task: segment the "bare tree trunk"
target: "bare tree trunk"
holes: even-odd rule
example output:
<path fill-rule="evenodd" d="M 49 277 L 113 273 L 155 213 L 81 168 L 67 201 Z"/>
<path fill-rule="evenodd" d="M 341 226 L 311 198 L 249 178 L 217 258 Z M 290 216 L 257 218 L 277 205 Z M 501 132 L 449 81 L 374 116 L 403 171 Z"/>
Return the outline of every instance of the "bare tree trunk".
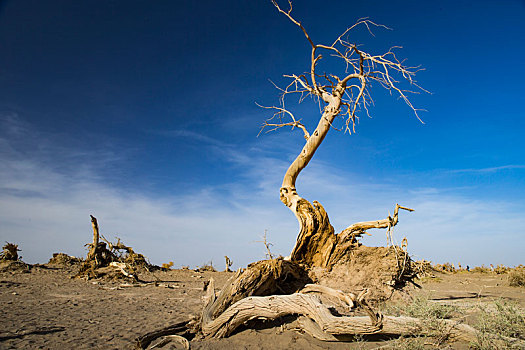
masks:
<path fill-rule="evenodd" d="M 332 225 L 330 224 L 328 216 L 321 204 L 315 201 L 313 205 L 308 201 L 298 195 L 295 185 L 298 175 L 308 164 L 324 139 L 330 129 L 332 122 L 339 112 L 341 101 L 340 95 L 336 93 L 330 97 L 330 101 L 319 121 L 318 125 L 313 134 L 309 136 L 304 147 L 285 173 L 280 191 L 280 199 L 295 215 L 299 222 L 300 226 L 300 231 L 295 246 L 292 251 L 291 256 L 291 260 L 311 266 L 319 266 L 324 267 L 328 266 L 331 254 L 336 243 L 336 239 Z"/>
<path fill-rule="evenodd" d="M 97 220 L 94 216 L 90 215 L 93 229 L 93 242 L 90 248 L 90 251 L 88 252 L 86 260 L 88 261 L 96 259 L 99 242 L 100 235 L 99 233 L 99 229 Z"/>

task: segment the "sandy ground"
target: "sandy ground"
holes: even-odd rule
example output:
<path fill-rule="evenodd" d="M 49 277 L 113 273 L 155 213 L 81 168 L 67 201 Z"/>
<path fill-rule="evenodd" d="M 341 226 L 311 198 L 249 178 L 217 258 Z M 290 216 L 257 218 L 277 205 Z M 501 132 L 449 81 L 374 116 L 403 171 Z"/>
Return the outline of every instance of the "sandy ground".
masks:
<path fill-rule="evenodd" d="M 158 281 L 157 285 L 132 286 L 122 281 L 93 281 L 71 278 L 75 272 L 75 268 L 62 268 L 43 265 L 37 265 L 28 270 L 0 271 L 0 302 L 2 313 L 0 332 L 0 349 L 128 349 L 137 336 L 182 321 L 199 314 L 203 306 L 204 282 L 213 276 L 219 289 L 231 274 L 224 272 L 197 272 L 190 270 L 173 270 L 142 274 L 140 278 L 146 281 Z M 423 284 L 423 289 L 416 292 L 428 295 L 436 302 L 456 304 L 467 313 L 466 322 L 473 322 L 477 305 L 499 298 L 515 300 L 525 308 L 525 288 L 507 287 L 505 276 L 490 274 L 468 273 L 440 274 L 437 282 L 431 280 Z M 192 340 L 191 349 L 364 349 L 383 347 L 390 341 L 377 339 L 365 342 L 330 343 L 322 342 L 295 331 L 269 325 L 255 330 L 243 330 L 226 339 L 216 340 Z M 448 348 L 461 349 L 468 348 L 468 344 L 457 343 Z"/>

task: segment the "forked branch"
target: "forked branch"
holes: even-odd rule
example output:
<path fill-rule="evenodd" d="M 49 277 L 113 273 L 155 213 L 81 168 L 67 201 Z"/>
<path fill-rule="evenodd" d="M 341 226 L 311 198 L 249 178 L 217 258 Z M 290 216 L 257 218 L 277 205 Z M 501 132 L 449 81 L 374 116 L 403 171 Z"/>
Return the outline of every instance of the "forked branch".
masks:
<path fill-rule="evenodd" d="M 370 221 L 361 222 L 355 223 L 345 229 L 338 234 L 338 239 L 340 242 L 345 241 L 353 241 L 353 238 L 358 237 L 364 234 L 368 234 L 366 231 L 373 228 L 382 229 L 380 228 L 385 228 L 389 229 L 397 225 L 398 221 L 398 217 L 399 209 L 405 210 L 411 212 L 415 210 L 413 209 L 401 206 L 397 203 L 396 205 L 393 216 L 389 215 L 386 219 Z"/>

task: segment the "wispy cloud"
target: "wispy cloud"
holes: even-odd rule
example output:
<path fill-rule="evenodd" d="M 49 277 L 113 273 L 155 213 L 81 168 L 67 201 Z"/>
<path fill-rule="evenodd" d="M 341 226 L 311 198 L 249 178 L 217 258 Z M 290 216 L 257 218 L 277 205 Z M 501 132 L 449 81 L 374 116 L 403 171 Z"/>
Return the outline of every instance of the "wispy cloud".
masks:
<path fill-rule="evenodd" d="M 481 168 L 472 168 L 462 169 L 450 170 L 451 173 L 493 173 L 505 170 L 525 169 L 525 165 L 504 165 L 502 166 L 491 167 Z"/>
<path fill-rule="evenodd" d="M 59 159 L 69 165 L 52 164 L 53 152 L 20 152 L 15 145 L 19 136 L 38 144 L 45 141 L 28 125 L 3 130 L 11 130 L 0 135 L 3 165 L 0 169 L 0 224 L 1 240 L 17 242 L 23 250 L 22 254 L 28 262 L 45 262 L 53 252 L 61 251 L 75 255 L 85 255 L 84 245 L 91 238 L 89 213 L 99 218 L 102 232 L 109 239 L 119 237 L 158 264 L 172 260 L 178 265 L 194 266 L 212 260 L 221 267 L 224 255 L 229 255 L 238 267 L 265 256 L 261 243 L 256 243 L 266 228 L 276 253 L 287 255 L 293 246 L 299 225 L 292 214 L 278 200 L 278 189 L 289 160 L 267 145 L 275 139 L 260 140 L 241 149 L 193 132 L 182 132 L 183 137 L 190 137 L 214 149 L 223 161 L 238 168 L 242 181 L 203 186 L 181 195 L 173 194 L 154 195 L 123 189 L 107 183 L 97 174 L 99 168 L 84 164 L 83 171 L 71 171 L 87 158 L 67 156 L 67 150 L 53 144 L 47 147 L 65 155 Z M 520 248 L 525 246 L 523 203 L 469 198 L 442 188 L 413 188 L 410 183 L 385 184 L 335 168 L 317 159 L 299 176 L 298 189 L 307 199 L 320 201 L 325 207 L 337 232 L 356 221 L 385 218 L 397 202 L 417 210 L 412 213 L 402 213 L 394 235 L 399 241 L 407 235 L 410 253 L 435 261 L 459 261 L 463 264 L 502 263 L 513 265 L 522 263 Z M 383 231 L 372 231 L 373 236 L 364 238 L 364 244 L 383 245 L 386 241 Z M 81 149 L 71 153 L 98 152 Z"/>
<path fill-rule="evenodd" d="M 210 137 L 204 134 L 184 129 L 177 129 L 175 130 L 159 130 L 149 131 L 155 134 L 166 137 L 180 138 L 184 138 L 189 139 L 206 144 L 211 145 L 222 147 L 228 146 L 227 144 L 215 138 Z"/>

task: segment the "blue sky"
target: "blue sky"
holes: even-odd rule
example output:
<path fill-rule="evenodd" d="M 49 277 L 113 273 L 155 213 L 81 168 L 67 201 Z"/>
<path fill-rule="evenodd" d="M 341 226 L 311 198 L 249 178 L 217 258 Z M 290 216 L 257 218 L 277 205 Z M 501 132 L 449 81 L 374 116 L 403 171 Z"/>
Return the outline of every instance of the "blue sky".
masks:
<path fill-rule="evenodd" d="M 278 93 L 268 79 L 279 85 L 285 84 L 282 74 L 301 73 L 308 69 L 309 47 L 301 32 L 267 1 L 0 1 L 0 240 L 18 243 L 27 262 L 45 262 L 56 251 L 84 257 L 86 244 L 91 238 L 90 213 L 99 219 L 103 235 L 112 240 L 117 236 L 158 264 L 169 261 L 193 267 L 211 261 L 222 268 L 224 255 L 229 255 L 237 268 L 264 257 L 264 246 L 258 242 L 266 229 L 275 254 L 289 255 L 299 227 L 292 213 L 279 201 L 278 192 L 284 171 L 305 142 L 299 131 L 282 130 L 257 137 L 261 123 L 270 115 L 255 104 L 276 105 Z M 525 76 L 525 1 L 332 1 L 328 6 L 320 1 L 296 1 L 293 14 L 300 19 L 316 43 L 330 43 L 359 17 L 367 17 L 394 30 L 374 30 L 374 38 L 362 30 L 353 31 L 351 38 L 371 53 L 380 53 L 397 44 L 404 47 L 398 54 L 410 65 L 421 65 L 425 70 L 418 73 L 417 82 L 432 93 L 411 97 L 425 124 L 421 124 L 407 106 L 381 89 L 373 90 L 375 105 L 371 110 L 372 119 L 362 115 L 355 135 L 347 135 L 332 130 L 296 184 L 300 195 L 323 203 L 337 232 L 357 221 L 385 218 L 398 202 L 416 211 L 402 214 L 394 236 L 399 243 L 405 235 L 414 258 L 474 265 L 524 263 L 525 239 L 525 113 L 522 108 Z M 307 101 L 294 109 L 312 131 L 319 115 L 315 105 Z M 363 244 L 385 245 L 385 232 L 372 230 L 373 236 L 364 238 Z"/>

